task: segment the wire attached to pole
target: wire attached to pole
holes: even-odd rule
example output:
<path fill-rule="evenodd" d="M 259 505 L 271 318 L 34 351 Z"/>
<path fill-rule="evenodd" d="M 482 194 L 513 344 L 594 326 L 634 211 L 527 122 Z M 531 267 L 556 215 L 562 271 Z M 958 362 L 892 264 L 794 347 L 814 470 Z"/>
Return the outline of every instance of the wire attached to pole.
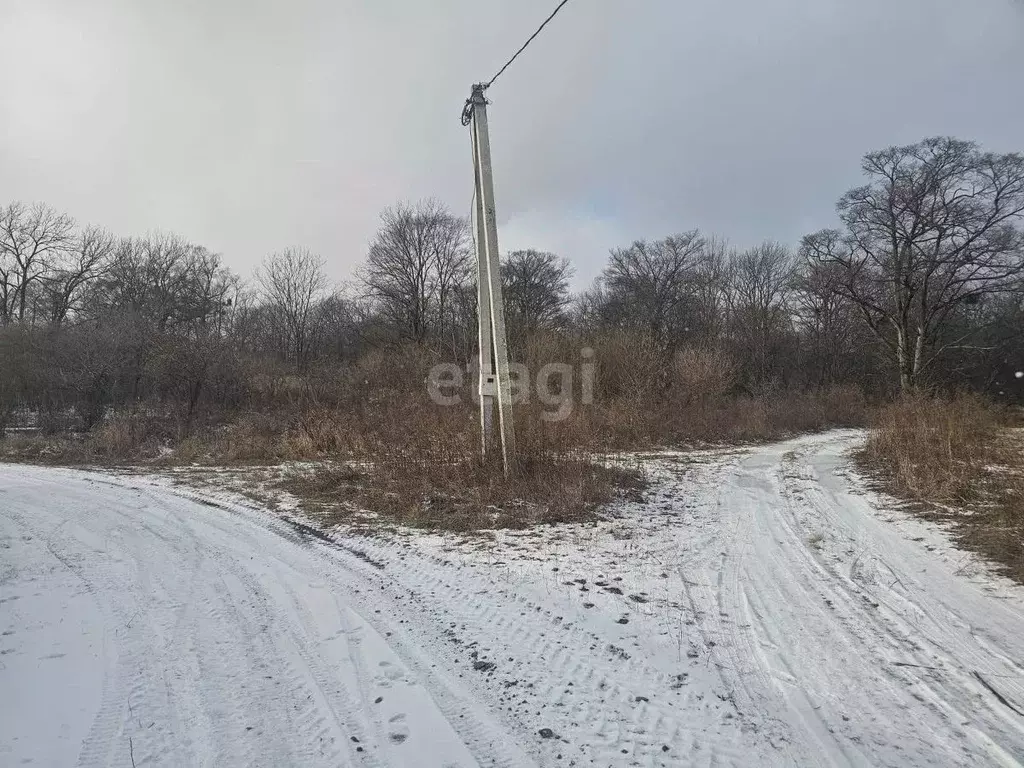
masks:
<path fill-rule="evenodd" d="M 497 79 L 518 57 L 540 33 L 544 28 L 558 13 L 567 3 L 570 0 L 562 0 L 554 10 L 540 26 L 511 58 L 488 82 L 483 85 L 484 89 L 489 88 Z"/>
<path fill-rule="evenodd" d="M 538 28 L 489 81 L 478 86 L 481 93 L 492 85 L 525 50 L 547 25 L 570 0 L 562 0 L 552 12 L 541 24 Z M 472 105 L 473 95 L 466 102 L 461 117 L 462 126 L 469 126 L 472 120 Z"/>

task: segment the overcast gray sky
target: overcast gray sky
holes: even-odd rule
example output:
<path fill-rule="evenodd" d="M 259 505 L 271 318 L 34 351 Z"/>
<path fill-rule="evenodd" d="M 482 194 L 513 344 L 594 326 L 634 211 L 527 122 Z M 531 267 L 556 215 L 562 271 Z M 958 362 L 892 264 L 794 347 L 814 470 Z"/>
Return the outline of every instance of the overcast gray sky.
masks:
<path fill-rule="evenodd" d="M 265 254 L 292 244 L 310 247 L 326 257 L 332 277 L 344 280 L 364 256 L 381 208 L 398 200 L 437 196 L 458 213 L 468 212 L 471 192 L 469 136 L 457 119 L 471 82 L 488 79 L 555 6 L 551 0 L 0 0 L 0 201 L 41 200 L 124 235 L 162 229 L 177 232 L 222 253 L 228 264 L 246 276 Z M 600 270 L 609 248 L 698 226 L 744 247 L 767 237 L 794 244 L 802 233 L 833 224 L 835 198 L 859 181 L 859 157 L 866 151 L 942 133 L 976 140 L 994 151 L 1024 151 L 1024 4 L 1019 0 L 573 0 L 489 92 L 501 247 L 550 249 L 571 258 L 584 285 Z"/>

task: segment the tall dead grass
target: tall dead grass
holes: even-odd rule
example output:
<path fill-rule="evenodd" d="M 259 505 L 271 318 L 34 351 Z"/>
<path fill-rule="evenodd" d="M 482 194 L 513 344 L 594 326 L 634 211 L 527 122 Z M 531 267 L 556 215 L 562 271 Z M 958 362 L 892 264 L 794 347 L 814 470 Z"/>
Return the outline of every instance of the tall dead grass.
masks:
<path fill-rule="evenodd" d="M 925 396 L 908 397 L 880 409 L 865 447 L 865 457 L 878 466 L 885 467 L 897 489 L 915 499 L 953 504 L 974 501 L 982 494 L 988 466 L 999 463 L 1002 453 L 998 442 L 1003 419 L 993 405 L 974 395 L 965 395 L 950 399 L 936 399 Z"/>
<path fill-rule="evenodd" d="M 950 398 L 908 397 L 879 410 L 860 460 L 885 481 L 888 490 L 899 496 L 922 503 L 918 508 L 927 516 L 952 523 L 962 545 L 979 552 L 996 563 L 1009 575 L 1024 582 L 1024 441 L 1018 430 L 1009 428 L 1013 414 L 973 394 Z"/>

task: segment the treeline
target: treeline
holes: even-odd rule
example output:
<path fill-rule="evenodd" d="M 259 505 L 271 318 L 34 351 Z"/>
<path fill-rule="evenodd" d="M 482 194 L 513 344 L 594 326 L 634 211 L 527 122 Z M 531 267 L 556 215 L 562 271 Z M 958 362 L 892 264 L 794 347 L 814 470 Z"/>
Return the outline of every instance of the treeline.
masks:
<path fill-rule="evenodd" d="M 572 364 L 580 347 L 593 347 L 599 366 L 598 396 L 608 401 L 680 401 L 848 386 L 881 398 L 902 390 L 967 388 L 1024 401 L 1018 370 L 1024 370 L 1024 156 L 983 152 L 972 143 L 943 138 L 869 154 L 864 159 L 865 182 L 838 200 L 839 227 L 807 235 L 796 248 L 770 241 L 743 251 L 695 229 L 614 249 L 594 287 L 578 295 L 571 292 L 572 267 L 558 255 L 531 250 L 508 253 L 501 264 L 512 357 L 528 362 L 559 357 Z M 299 247 L 269 255 L 248 281 L 229 271 L 218 254 L 174 234 L 121 238 L 40 204 L 11 203 L 0 209 L 0 429 L 29 414 L 43 430 L 90 429 L 117 409 L 143 407 L 172 415 L 181 434 L 244 409 L 356 406 L 400 390 L 424 394 L 424 367 L 431 362 L 469 362 L 476 350 L 474 250 L 469 223 L 433 200 L 390 207 L 353 282 L 332 287 L 321 256 Z"/>

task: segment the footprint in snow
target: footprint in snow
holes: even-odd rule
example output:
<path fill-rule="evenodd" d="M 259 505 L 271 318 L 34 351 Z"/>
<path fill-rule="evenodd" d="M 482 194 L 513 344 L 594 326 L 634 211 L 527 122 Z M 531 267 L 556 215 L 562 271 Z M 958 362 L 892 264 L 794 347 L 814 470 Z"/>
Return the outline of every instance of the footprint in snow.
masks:
<path fill-rule="evenodd" d="M 405 723 L 406 715 L 400 712 L 389 719 L 389 739 L 392 743 L 399 744 L 403 743 L 408 739 L 410 734 L 408 726 Z"/>
<path fill-rule="evenodd" d="M 381 687 L 387 688 L 404 677 L 404 671 L 400 668 L 387 661 L 379 661 L 380 674 L 374 677 L 374 682 Z"/>

